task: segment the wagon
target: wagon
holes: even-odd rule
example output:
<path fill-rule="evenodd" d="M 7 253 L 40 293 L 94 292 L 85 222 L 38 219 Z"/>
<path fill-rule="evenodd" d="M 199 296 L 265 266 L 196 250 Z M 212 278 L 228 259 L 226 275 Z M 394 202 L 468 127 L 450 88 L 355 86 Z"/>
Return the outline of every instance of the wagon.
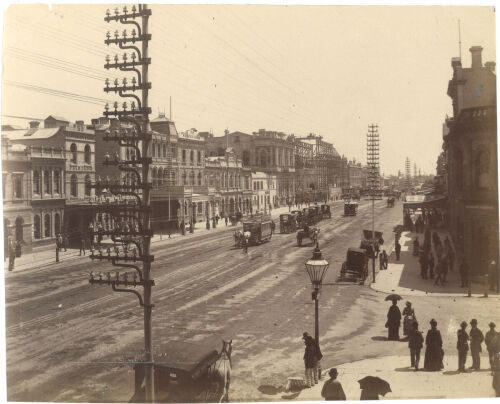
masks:
<path fill-rule="evenodd" d="M 324 205 L 321 205 L 321 212 L 322 218 L 331 218 L 331 210 L 330 205 L 326 204 L 322 204 Z"/>
<path fill-rule="evenodd" d="M 297 227 L 297 223 L 295 214 L 289 213 L 285 213 L 287 214 L 281 214 L 280 217 L 280 233 L 291 233 L 296 231 Z"/>
<path fill-rule="evenodd" d="M 227 392 L 229 384 L 229 377 L 226 383 L 224 379 L 230 372 L 231 343 L 223 342 L 223 349 L 219 352 L 211 346 L 179 341 L 171 341 L 155 348 L 153 367 L 154 375 L 155 402 L 219 402 Z M 145 389 L 144 385 L 145 375 L 145 365 L 141 362 L 136 362 L 134 366 L 135 376 L 135 393 L 129 402 L 145 402 Z"/>
<path fill-rule="evenodd" d="M 346 261 L 342 265 L 341 269 L 340 276 L 342 280 L 357 281 L 364 281 L 368 274 L 368 258 L 364 249 L 358 248 L 349 248 L 346 257 Z"/>
<path fill-rule="evenodd" d="M 356 202 L 350 201 L 344 203 L 344 216 L 355 216 L 357 213 L 358 207 L 358 203 Z"/>

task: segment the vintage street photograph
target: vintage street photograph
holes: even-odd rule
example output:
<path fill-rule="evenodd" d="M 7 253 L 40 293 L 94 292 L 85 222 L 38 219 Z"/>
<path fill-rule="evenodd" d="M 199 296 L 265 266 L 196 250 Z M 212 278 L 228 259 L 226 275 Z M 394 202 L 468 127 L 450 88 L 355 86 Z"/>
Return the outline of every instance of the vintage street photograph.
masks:
<path fill-rule="evenodd" d="M 299 4 L 12 4 L 3 8 L 1 114 L 4 269 L 1 279 L 5 386 L 0 401 L 80 403 L 180 403 L 463 399 L 500 397 L 500 300 L 495 3 L 487 5 L 444 5 L 438 6 Z"/>

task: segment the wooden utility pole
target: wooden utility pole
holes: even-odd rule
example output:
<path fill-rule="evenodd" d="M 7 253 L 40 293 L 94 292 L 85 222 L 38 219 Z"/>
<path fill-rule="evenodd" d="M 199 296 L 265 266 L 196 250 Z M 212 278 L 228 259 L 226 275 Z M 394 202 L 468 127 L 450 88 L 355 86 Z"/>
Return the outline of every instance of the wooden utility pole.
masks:
<path fill-rule="evenodd" d="M 373 124 L 368 126 L 367 141 L 367 155 L 368 177 L 367 179 L 369 191 L 369 195 L 372 202 L 372 238 L 371 242 L 373 254 L 372 258 L 372 270 L 373 282 L 375 282 L 375 245 L 376 241 L 375 236 L 375 208 L 374 206 L 375 200 L 381 200 L 380 182 L 379 153 L 379 141 L 378 126 Z"/>

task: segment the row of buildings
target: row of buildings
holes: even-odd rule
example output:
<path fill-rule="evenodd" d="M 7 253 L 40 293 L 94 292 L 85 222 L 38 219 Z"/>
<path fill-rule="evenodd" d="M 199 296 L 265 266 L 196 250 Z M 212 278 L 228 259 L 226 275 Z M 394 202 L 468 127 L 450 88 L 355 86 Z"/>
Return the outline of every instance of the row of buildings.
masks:
<path fill-rule="evenodd" d="M 262 129 L 251 134 L 226 131 L 222 137 L 208 132 L 198 132 L 195 128 L 179 133 L 174 123 L 162 115 L 150 121 L 153 138 L 151 147 L 152 223 L 155 231 L 179 228 L 182 222 L 186 224 L 210 220 L 216 216 L 231 216 L 239 212 L 246 214 L 301 202 L 332 200 L 340 198 L 342 189 L 347 187 L 362 188 L 366 182 L 366 170 L 361 164 L 340 155 L 332 144 L 313 134 L 302 137 Z M 95 219 L 94 207 L 107 195 L 97 195 L 91 185 L 98 179 L 128 181 L 116 167 L 104 164 L 106 159 L 132 159 L 135 151 L 104 140 L 105 134 L 117 131 L 119 122 L 105 118 L 92 119 L 89 125 L 80 120 L 73 124 L 61 117 L 50 115 L 41 124 L 37 121 L 30 122 L 28 129 L 7 125 L 2 126 L 3 194 L 5 235 L 10 232 L 26 247 L 53 241 L 58 233 L 66 233 L 71 241 L 77 243 Z M 113 219 L 103 214 L 96 218 L 105 227 L 111 224 Z"/>
<path fill-rule="evenodd" d="M 452 100 L 453 116 L 446 117 L 443 127 L 443 150 L 437 161 L 437 172 L 438 186 L 446 195 L 448 223 L 455 244 L 475 275 L 487 273 L 488 264 L 493 260 L 498 263 L 499 251 L 498 192 L 497 119 L 495 62 L 482 63 L 482 47 L 474 46 L 470 48 L 472 58 L 471 67 L 463 67 L 461 58 L 452 58 L 451 63 L 453 74 L 448 84 L 447 93 Z"/>

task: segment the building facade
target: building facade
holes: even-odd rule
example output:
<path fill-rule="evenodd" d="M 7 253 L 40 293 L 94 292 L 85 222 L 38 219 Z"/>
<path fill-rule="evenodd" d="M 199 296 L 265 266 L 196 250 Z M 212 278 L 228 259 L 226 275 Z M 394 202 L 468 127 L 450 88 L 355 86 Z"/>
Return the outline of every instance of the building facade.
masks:
<path fill-rule="evenodd" d="M 493 62 L 488 62 L 483 66 L 481 56 L 482 47 L 475 46 L 469 49 L 472 55 L 471 68 L 463 68 L 459 58 L 452 58 L 453 76 L 448 85 L 448 92 L 453 104 L 453 117 L 446 119 L 446 129 L 443 133 L 444 143 L 444 159 L 446 166 L 449 215 L 448 221 L 450 230 L 457 247 L 471 268 L 472 275 L 486 274 L 488 263 L 493 259 L 498 263 L 498 199 L 496 90 L 496 76 Z"/>

